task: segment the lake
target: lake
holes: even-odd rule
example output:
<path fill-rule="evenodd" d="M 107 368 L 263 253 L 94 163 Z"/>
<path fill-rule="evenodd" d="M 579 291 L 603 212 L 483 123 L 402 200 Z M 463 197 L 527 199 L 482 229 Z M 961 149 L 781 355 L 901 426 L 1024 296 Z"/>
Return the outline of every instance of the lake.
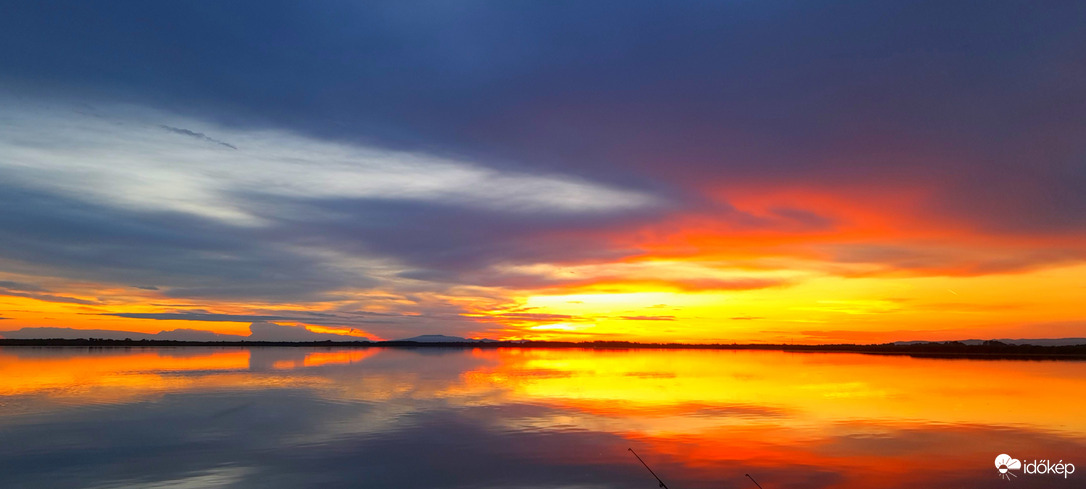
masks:
<path fill-rule="evenodd" d="M 838 353 L 792 353 L 772 351 L 380 348 L 44 348 L 0 347 L 0 487 L 7 488 L 655 488 L 658 484 L 627 448 L 633 448 L 670 488 L 757 488 L 748 473 L 765 489 L 783 488 L 1086 487 L 1086 362 L 935 359 Z M 993 463 L 998 454 L 1009 454 L 1023 465 L 1003 476 Z"/>

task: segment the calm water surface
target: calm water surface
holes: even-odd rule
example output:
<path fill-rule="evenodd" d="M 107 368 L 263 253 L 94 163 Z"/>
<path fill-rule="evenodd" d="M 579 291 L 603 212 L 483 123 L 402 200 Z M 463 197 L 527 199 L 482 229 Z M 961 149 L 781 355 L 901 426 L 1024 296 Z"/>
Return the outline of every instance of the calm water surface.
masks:
<path fill-rule="evenodd" d="M 654 350 L 605 351 L 543 350 L 216 348 L 85 349 L 73 348 L 0 348 L 0 488 L 514 488 L 657 488 L 657 483 L 626 449 L 636 449 L 671 488 L 756 488 L 743 474 L 751 473 L 764 488 L 969 488 L 1086 487 L 1086 362 L 942 360 L 856 354 Z M 1018 474 L 1009 481 L 1000 480 L 993 459 L 1004 452 L 1027 463 L 1036 459 L 1075 463 L 1078 471 L 1070 476 Z"/>

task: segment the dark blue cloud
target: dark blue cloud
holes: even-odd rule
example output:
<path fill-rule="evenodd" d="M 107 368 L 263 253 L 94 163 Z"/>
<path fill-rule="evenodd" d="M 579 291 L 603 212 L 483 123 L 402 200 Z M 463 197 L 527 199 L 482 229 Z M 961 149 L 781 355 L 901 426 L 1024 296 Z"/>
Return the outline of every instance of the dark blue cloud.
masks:
<path fill-rule="evenodd" d="M 124 210 L 99 206 L 58 196 L 0 184 L 0 205 L 5 211 L 0 214 L 0 243 L 8 270 L 55 274 L 73 279 L 113 283 L 152 282 L 166 288 L 164 295 L 179 297 L 251 298 L 304 300 L 316 298 L 347 285 L 363 288 L 374 283 L 364 277 L 340 271 L 320 260 L 269 245 L 257 232 L 177 213 Z"/>
<path fill-rule="evenodd" d="M 328 247 L 352 254 L 369 253 L 396 258 L 407 266 L 432 271 L 477 271 L 491 264 L 514 262 L 575 262 L 593 259 L 617 258 L 637 251 L 610 248 L 603 244 L 604 235 L 594 235 L 589 231 L 620 228 L 658 213 L 653 211 L 619 214 L 576 216 L 552 215 L 545 212 L 512 215 L 482 210 L 467 209 L 433 203 L 403 202 L 360 199 L 326 199 L 295 202 L 312 208 L 313 212 L 302 214 L 334 217 L 299 220 L 280 217 L 279 222 L 287 232 L 275 239 L 292 240 Z"/>
<path fill-rule="evenodd" d="M 289 341 L 296 342 L 319 341 L 367 341 L 365 337 L 313 332 L 302 326 L 282 325 L 258 320 L 250 324 L 250 335 L 223 334 L 205 330 L 191 329 L 180 329 L 164 330 L 154 334 L 119 330 L 79 329 L 56 327 L 26 327 L 16 330 L 0 332 L 0 337 L 11 339 L 38 339 L 42 338 L 83 339 L 92 338 L 115 339 L 200 341 Z M 122 317 L 138 317 L 133 315 L 115 314 Z M 151 319 L 184 319 L 182 318 L 155 318 Z M 231 319 L 237 321 L 246 321 L 240 318 Z M 227 318 L 218 321 L 231 321 Z"/>
<path fill-rule="evenodd" d="M 239 322 L 255 321 L 262 322 L 281 320 L 289 319 L 288 317 L 280 316 L 247 315 L 225 314 L 218 314 L 202 312 L 183 312 L 179 313 L 108 313 L 103 315 L 127 318 L 165 320 L 175 320 L 198 321 L 220 322 L 224 321 Z"/>
<path fill-rule="evenodd" d="M 26 292 L 47 292 L 47 290 L 41 287 L 36 285 L 4 280 L 5 281 L 0 281 L 0 289 L 12 290 Z"/>
<path fill-rule="evenodd" d="M 650 188 L 683 188 L 697 182 L 724 180 L 829 183 L 845 180 L 882 185 L 930 185 L 935 189 L 931 212 L 973 219 L 989 230 L 1078 230 L 1086 223 L 1082 126 L 1086 112 L 1083 90 L 1086 6 L 1079 2 L 1047 2 L 1042 9 L 1026 1 L 892 2 L 837 4 L 808 2 L 540 3 L 457 2 L 313 3 L 291 2 L 165 3 L 9 2 L 0 16 L 0 57 L 8 86 L 45 87 L 58 93 L 132 100 L 238 125 L 285 128 L 322 137 L 460 155 L 492 165 L 572 173 Z M 1011 202 L 993 214 L 989 205 Z"/>
<path fill-rule="evenodd" d="M 9 281 L 0 281 L 0 296 L 19 297 L 27 298 L 47 302 L 89 305 L 98 304 L 94 301 L 52 294 L 47 290 L 35 285 Z"/>

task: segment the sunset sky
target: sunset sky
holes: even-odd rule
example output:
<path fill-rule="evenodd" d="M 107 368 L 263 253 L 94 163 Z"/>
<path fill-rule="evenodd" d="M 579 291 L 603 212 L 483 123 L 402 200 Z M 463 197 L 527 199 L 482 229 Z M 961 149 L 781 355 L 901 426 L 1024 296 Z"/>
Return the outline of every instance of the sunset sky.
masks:
<path fill-rule="evenodd" d="M 0 337 L 40 337 L 156 334 L 169 338 L 215 338 L 201 331 L 260 339 L 401 338 L 424 334 L 516 339 L 830 343 L 968 339 L 1086 337 L 1086 3 L 1082 2 L 635 2 L 14 2 L 0 6 Z"/>

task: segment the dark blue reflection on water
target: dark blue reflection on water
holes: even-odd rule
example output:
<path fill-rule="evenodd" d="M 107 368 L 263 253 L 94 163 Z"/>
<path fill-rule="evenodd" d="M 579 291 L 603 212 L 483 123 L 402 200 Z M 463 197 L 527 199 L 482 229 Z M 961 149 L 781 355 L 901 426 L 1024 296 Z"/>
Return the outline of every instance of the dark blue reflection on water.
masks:
<path fill-rule="evenodd" d="M 768 352 L 452 350 L 354 350 L 278 348 L 233 349 L 0 349 L 2 408 L 0 415 L 0 487 L 35 488 L 349 488 L 361 487 L 584 488 L 654 487 L 656 483 L 625 449 L 634 446 L 672 488 L 754 487 L 743 475 L 752 472 L 766 489 L 810 487 L 1079 487 L 1086 476 L 1086 421 L 1075 421 L 1083 391 L 1057 392 L 1085 386 L 1080 362 L 976 362 L 827 354 L 799 355 Z M 992 461 L 999 451 L 1081 464 L 1081 473 L 1063 477 L 1021 475 L 1010 482 L 1000 481 Z M 1032 381 L 1004 392 L 983 379 L 1013 374 Z M 1034 398 L 1011 402 L 1023 387 L 1034 389 Z"/>

